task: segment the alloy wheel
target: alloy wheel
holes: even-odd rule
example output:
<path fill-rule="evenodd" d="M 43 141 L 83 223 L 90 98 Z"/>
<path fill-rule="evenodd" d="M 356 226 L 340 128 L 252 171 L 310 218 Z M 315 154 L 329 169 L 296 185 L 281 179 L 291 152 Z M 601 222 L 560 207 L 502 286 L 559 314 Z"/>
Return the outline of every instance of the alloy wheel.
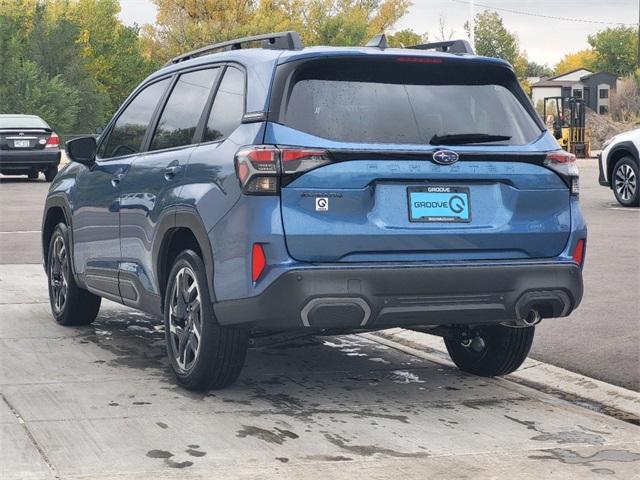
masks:
<path fill-rule="evenodd" d="M 627 164 L 623 164 L 616 170 L 615 179 L 615 188 L 618 195 L 623 201 L 627 202 L 634 198 L 637 187 L 637 177 L 632 167 Z"/>
<path fill-rule="evenodd" d="M 69 286 L 69 259 L 67 249 L 63 237 L 60 235 L 55 238 L 52 252 L 52 256 L 49 261 L 49 278 L 51 289 L 52 306 L 55 314 L 60 314 L 63 310 L 66 304 Z"/>
<path fill-rule="evenodd" d="M 198 283 L 194 273 L 189 267 L 183 267 L 176 274 L 171 295 L 169 318 L 169 332 L 173 355 L 176 362 L 180 369 L 187 371 L 193 367 L 198 357 L 200 349 L 202 329 L 202 320 L 201 297 Z"/>

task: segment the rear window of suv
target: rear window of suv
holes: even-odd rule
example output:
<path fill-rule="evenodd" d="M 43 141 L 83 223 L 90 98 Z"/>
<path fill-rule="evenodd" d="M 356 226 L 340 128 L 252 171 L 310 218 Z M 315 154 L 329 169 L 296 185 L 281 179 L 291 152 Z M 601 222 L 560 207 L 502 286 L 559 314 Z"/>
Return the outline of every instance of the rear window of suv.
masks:
<path fill-rule="evenodd" d="M 443 63 L 426 64 L 417 57 L 406 62 L 406 57 L 374 60 L 344 59 L 327 59 L 304 62 L 291 74 L 280 109 L 280 122 L 295 129 L 320 137 L 336 141 L 359 143 L 428 144 L 434 136 L 469 134 L 484 134 L 511 137 L 507 140 L 487 142 L 498 145 L 519 145 L 530 143 L 543 132 L 514 92 L 523 95 L 512 72 L 505 67 L 458 60 L 434 60 Z"/>

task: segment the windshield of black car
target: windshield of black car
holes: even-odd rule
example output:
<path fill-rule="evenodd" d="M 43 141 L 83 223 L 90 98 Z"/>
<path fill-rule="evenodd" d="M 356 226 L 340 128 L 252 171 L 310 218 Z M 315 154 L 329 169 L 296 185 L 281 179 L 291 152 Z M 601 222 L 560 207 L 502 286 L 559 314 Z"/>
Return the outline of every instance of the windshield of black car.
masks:
<path fill-rule="evenodd" d="M 49 128 L 47 124 L 42 120 L 38 117 L 24 116 L 17 115 L 15 116 L 0 116 L 0 129 L 21 129 L 19 128 L 28 129 L 44 129 Z"/>
<path fill-rule="evenodd" d="M 431 138 L 452 136 L 471 133 L 505 138 L 493 142 L 477 141 L 488 145 L 523 145 L 531 142 L 541 134 L 541 128 L 513 92 L 518 88 L 514 74 L 504 67 L 484 66 L 470 62 L 443 63 L 434 65 L 383 60 L 326 59 L 302 64 L 292 75 L 288 97 L 284 99 L 282 121 L 285 125 L 319 137 L 341 142 L 407 144 L 429 144 Z"/>

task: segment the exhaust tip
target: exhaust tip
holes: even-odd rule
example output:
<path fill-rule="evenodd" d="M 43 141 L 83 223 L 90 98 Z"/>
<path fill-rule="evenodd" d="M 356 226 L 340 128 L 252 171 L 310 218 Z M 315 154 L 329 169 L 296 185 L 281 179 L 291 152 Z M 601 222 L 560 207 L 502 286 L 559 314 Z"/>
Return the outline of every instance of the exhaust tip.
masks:
<path fill-rule="evenodd" d="M 533 326 L 539 323 L 542 319 L 541 315 L 540 314 L 537 310 L 532 309 L 527 315 L 526 317 L 522 319 L 523 324 L 527 326 Z"/>

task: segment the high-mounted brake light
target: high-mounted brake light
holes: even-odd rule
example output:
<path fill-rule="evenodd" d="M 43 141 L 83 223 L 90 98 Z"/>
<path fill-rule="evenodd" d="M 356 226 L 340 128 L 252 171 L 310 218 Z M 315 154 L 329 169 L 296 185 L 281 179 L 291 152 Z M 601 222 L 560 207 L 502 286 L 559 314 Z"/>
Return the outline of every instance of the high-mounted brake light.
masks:
<path fill-rule="evenodd" d="M 54 132 L 52 132 L 45 145 L 45 148 L 52 148 L 59 147 L 60 141 L 59 136 Z"/>
<path fill-rule="evenodd" d="M 236 172 L 244 193 L 252 195 L 271 195 L 279 193 L 280 184 L 284 177 L 288 177 L 308 171 L 331 162 L 328 153 L 324 150 L 299 147 L 277 147 L 268 145 L 245 146 L 239 150 L 235 157 Z"/>
<path fill-rule="evenodd" d="M 571 195 L 575 196 L 579 196 L 579 171 L 576 162 L 576 156 L 563 150 L 547 153 L 544 163 L 547 167 L 555 171 L 568 181 L 570 188 Z"/>
<path fill-rule="evenodd" d="M 254 243 L 252 249 L 252 281 L 255 282 L 259 279 L 263 272 L 266 266 L 266 256 L 263 249 L 262 245 L 258 243 Z"/>
<path fill-rule="evenodd" d="M 440 58 L 426 57 L 397 57 L 395 62 L 404 63 L 411 63 L 434 64 L 442 64 L 444 60 Z"/>
<path fill-rule="evenodd" d="M 585 239 L 579 239 L 574 249 L 572 256 L 573 261 L 579 265 L 582 266 L 584 262 L 585 254 Z"/>

